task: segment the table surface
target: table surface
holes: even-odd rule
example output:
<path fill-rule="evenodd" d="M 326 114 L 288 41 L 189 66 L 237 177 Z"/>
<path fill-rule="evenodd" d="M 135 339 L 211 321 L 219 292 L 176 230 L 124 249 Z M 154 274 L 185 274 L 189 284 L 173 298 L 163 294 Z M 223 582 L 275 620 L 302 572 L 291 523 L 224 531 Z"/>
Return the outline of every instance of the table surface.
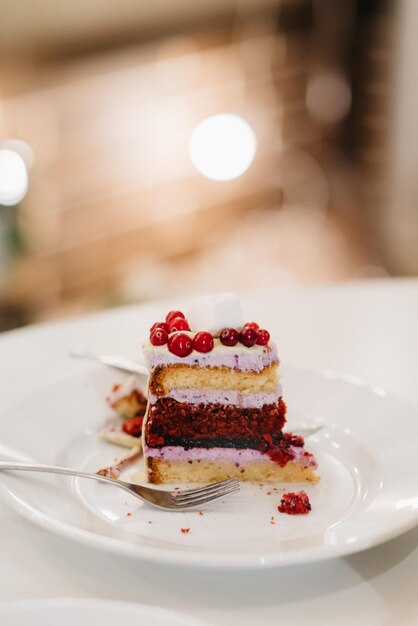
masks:
<path fill-rule="evenodd" d="M 370 626 L 387 624 L 410 625 L 418 623 L 418 528 L 382 545 L 354 555 L 329 561 L 264 571 L 232 572 L 169 568 L 103 553 L 50 533 L 23 519 L 2 500 L 0 506 L 0 601 L 54 597 L 89 597 L 137 602 L 180 611 L 220 625 L 275 624 L 284 622 L 288 625 L 363 624 Z M 261 319 L 274 335 L 283 363 L 314 369 L 329 369 L 353 375 L 398 394 L 416 405 L 418 417 L 418 280 L 385 279 L 322 287 L 262 292 L 242 296 L 244 309 L 252 319 Z M 24 396 L 62 375 L 98 367 L 92 363 L 72 360 L 67 356 L 70 348 L 82 347 L 97 351 L 137 356 L 139 340 L 149 326 L 169 307 L 180 308 L 184 302 L 174 301 L 141 306 L 125 307 L 66 321 L 29 327 L 0 335 L 0 413 L 12 406 Z M 137 338 L 126 337 L 126 327 L 138 329 Z"/>

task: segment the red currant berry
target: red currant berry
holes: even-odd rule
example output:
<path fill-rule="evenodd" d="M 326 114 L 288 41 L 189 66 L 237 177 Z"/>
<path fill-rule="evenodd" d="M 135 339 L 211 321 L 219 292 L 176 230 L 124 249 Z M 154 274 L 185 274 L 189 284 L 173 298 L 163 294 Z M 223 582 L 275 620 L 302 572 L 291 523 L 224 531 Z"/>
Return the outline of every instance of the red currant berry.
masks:
<path fill-rule="evenodd" d="M 193 345 L 192 340 L 187 334 L 183 333 L 177 333 L 169 337 L 168 342 L 168 350 L 177 356 L 182 357 L 186 357 L 191 353 L 193 349 Z"/>
<path fill-rule="evenodd" d="M 170 311 L 165 318 L 167 323 L 169 324 L 171 320 L 172 320 L 179 317 L 181 318 L 185 318 L 185 315 L 180 311 L 173 310 L 175 311 Z"/>
<path fill-rule="evenodd" d="M 169 329 L 169 333 L 174 333 L 172 332 L 187 330 L 185 331 L 190 331 L 190 328 L 188 323 L 187 320 L 182 317 L 176 317 L 178 318 L 173 318 L 169 323 L 168 325 Z"/>
<path fill-rule="evenodd" d="M 168 334 L 169 331 L 168 324 L 165 322 L 155 322 L 150 329 L 150 333 L 152 333 L 155 329 L 160 328 L 164 329 Z"/>
<path fill-rule="evenodd" d="M 257 331 L 252 328 L 246 327 L 244 327 L 240 334 L 239 339 L 241 343 L 247 347 L 251 347 L 256 343 L 257 337 Z"/>
<path fill-rule="evenodd" d="M 193 347 L 196 351 L 204 353 L 210 352 L 213 348 L 214 343 L 212 335 L 208 332 L 198 332 L 195 336 L 193 342 Z"/>
<path fill-rule="evenodd" d="M 257 331 L 260 328 L 258 324 L 254 322 L 249 322 L 245 324 L 244 327 L 249 328 L 251 328 Z"/>
<path fill-rule="evenodd" d="M 257 337 L 256 341 L 257 345 L 263 345 L 261 346 L 267 345 L 270 339 L 270 335 L 268 331 L 264 329 L 261 329 L 257 330 Z"/>
<path fill-rule="evenodd" d="M 157 346 L 166 344 L 168 340 L 168 335 L 167 331 L 163 328 L 157 328 L 151 332 L 150 337 L 150 341 L 152 345 Z"/>
<path fill-rule="evenodd" d="M 220 336 L 220 340 L 223 345 L 228 346 L 235 346 L 238 342 L 239 338 L 239 334 L 237 330 L 233 328 L 226 328 L 221 331 Z"/>

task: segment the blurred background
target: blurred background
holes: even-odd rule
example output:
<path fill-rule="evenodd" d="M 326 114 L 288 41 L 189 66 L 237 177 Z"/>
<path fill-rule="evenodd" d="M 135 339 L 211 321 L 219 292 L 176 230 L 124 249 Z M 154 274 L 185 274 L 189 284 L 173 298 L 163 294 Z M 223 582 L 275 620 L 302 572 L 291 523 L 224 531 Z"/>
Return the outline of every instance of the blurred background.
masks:
<path fill-rule="evenodd" d="M 418 2 L 414 0 L 137 0 L 0 0 L 0 330 L 117 305 L 175 295 L 335 282 L 367 277 L 418 275 L 418 82 L 415 77 L 418 58 Z"/>

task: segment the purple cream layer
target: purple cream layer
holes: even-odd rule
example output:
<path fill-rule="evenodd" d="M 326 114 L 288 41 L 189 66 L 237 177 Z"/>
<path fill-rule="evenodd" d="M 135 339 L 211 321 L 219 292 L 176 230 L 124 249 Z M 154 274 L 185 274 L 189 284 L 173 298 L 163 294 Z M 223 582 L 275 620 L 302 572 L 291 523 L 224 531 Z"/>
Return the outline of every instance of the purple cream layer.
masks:
<path fill-rule="evenodd" d="M 210 390 L 188 389 L 182 390 L 172 389 L 166 396 L 174 399 L 179 402 L 185 402 L 189 404 L 211 403 L 212 404 L 231 405 L 240 408 L 261 408 L 266 404 L 272 404 L 277 403 L 282 394 L 282 388 L 279 384 L 276 392 L 272 393 L 260 392 L 244 394 L 240 392 L 232 390 Z M 158 398 L 156 395 L 149 394 L 149 401 L 153 404 L 157 402 Z"/>
<path fill-rule="evenodd" d="M 170 461 L 195 461 L 200 460 L 229 462 L 238 463 L 242 465 L 259 461 L 265 461 L 272 462 L 268 454 L 256 450 L 250 449 L 216 448 L 193 448 L 186 450 L 180 446 L 168 446 L 161 448 L 155 448 L 145 447 L 145 456 Z M 294 453 L 294 462 L 299 463 L 307 467 L 316 467 L 317 463 L 314 457 L 304 455 L 305 450 L 302 447 L 290 446 L 291 451 Z"/>
<path fill-rule="evenodd" d="M 153 346 L 149 343 L 144 345 L 144 353 L 149 369 L 154 369 L 155 367 L 176 364 L 204 367 L 228 367 L 236 370 L 253 371 L 258 372 L 271 365 L 279 363 L 275 344 L 272 342 L 267 346 L 254 346 L 250 348 L 238 344 L 234 347 L 223 346 L 218 339 L 215 339 L 215 347 L 210 353 L 201 353 L 193 350 L 191 354 L 185 357 L 179 357 L 169 352 L 166 345 L 162 346 Z"/>

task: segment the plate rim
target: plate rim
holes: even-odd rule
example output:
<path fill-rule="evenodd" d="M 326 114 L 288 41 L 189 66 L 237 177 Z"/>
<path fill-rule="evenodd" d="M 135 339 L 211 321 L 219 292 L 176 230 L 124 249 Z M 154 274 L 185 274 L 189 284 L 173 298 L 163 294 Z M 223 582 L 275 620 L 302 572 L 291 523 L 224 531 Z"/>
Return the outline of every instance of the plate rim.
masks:
<path fill-rule="evenodd" d="M 227 569 L 232 570 L 243 569 L 266 569 L 324 561 L 357 553 L 378 546 L 411 530 L 418 524 L 418 508 L 415 514 L 389 530 L 376 531 L 371 537 L 367 535 L 357 540 L 355 544 L 346 544 L 334 546 L 328 545 L 282 553 L 236 554 L 225 555 L 220 552 L 192 553 L 183 550 L 179 547 L 170 551 L 154 547 L 133 545 L 121 540 L 82 529 L 64 521 L 58 521 L 27 503 L 9 490 L 6 484 L 0 481 L 0 494 L 23 517 L 58 536 L 74 540 L 81 544 L 109 553 L 158 564 L 192 567 L 199 569 Z M 317 369 L 298 367 L 292 364 L 283 368 L 284 372 L 300 372 L 344 382 L 350 385 L 359 386 L 376 396 L 384 395 L 400 402 L 413 411 L 418 409 L 412 402 L 382 388 L 368 383 L 362 379 L 348 374 L 340 373 L 330 369 Z M 0 414 L 0 421 L 11 412 L 26 402 L 30 397 L 66 380 L 86 377 L 93 372 L 100 372 L 103 368 L 95 366 L 91 369 L 59 376 L 26 396 Z"/>

